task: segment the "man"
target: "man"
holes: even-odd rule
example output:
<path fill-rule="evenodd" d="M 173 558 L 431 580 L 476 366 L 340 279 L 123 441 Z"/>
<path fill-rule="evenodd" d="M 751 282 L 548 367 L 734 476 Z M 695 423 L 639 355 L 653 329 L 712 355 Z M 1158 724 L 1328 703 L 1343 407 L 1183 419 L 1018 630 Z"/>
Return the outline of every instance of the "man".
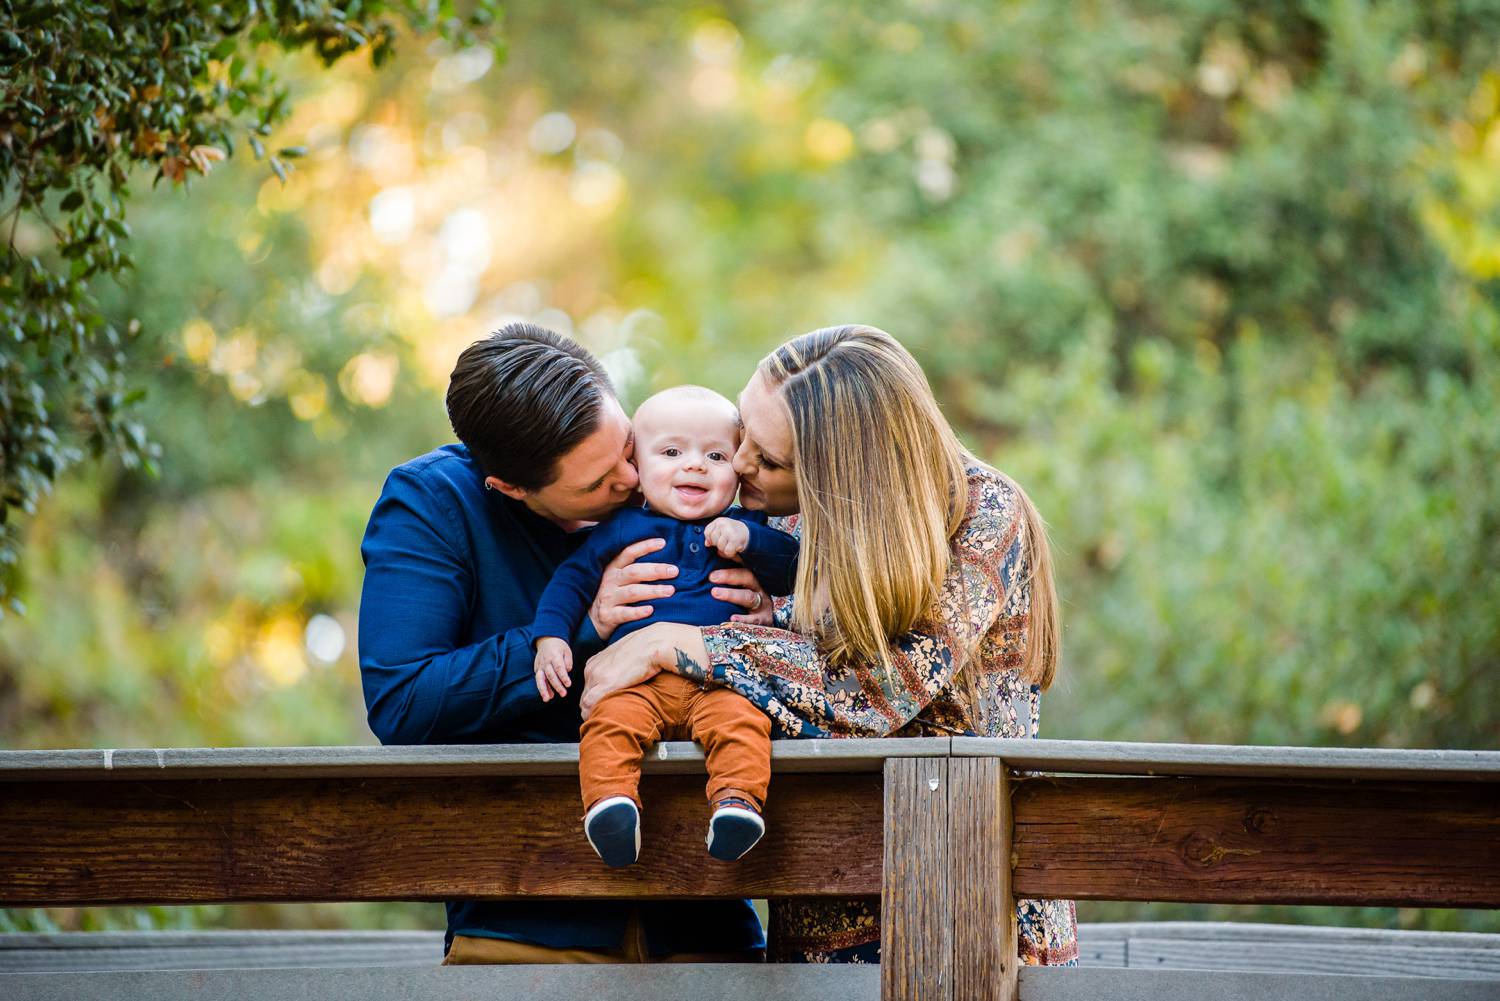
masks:
<path fill-rule="evenodd" d="M 462 444 L 445 446 L 393 469 L 370 518 L 361 549 L 366 569 L 360 612 L 359 653 L 370 727 L 383 744 L 577 742 L 579 684 L 565 698 L 543 703 L 534 681 L 531 624 L 539 597 L 557 566 L 579 545 L 588 526 L 630 500 L 637 485 L 631 427 L 600 364 L 581 346 L 544 328 L 515 322 L 464 350 L 454 370 L 446 397 L 450 421 Z M 445 963 L 502 963 L 638 961 L 680 958 L 755 961 L 764 951 L 764 934 L 748 901 L 637 904 L 603 900 L 585 902 L 449 902 Z M 626 549 L 607 567 L 599 595 L 573 641 L 574 663 L 583 664 L 618 624 L 651 614 L 651 606 L 630 604 L 670 595 L 675 566 L 633 562 L 661 547 L 661 540 L 648 540 Z M 724 571 L 719 596 L 748 607 L 761 604 L 747 571 Z"/>

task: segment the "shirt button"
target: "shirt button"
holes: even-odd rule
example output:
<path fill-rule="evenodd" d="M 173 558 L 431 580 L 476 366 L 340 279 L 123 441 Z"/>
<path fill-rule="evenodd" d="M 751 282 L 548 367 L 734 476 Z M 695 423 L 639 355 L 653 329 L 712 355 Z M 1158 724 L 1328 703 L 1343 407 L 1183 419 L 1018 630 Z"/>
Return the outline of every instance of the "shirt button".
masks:
<path fill-rule="evenodd" d="M 690 543 L 689 548 L 688 546 L 690 552 L 695 553 L 699 552 L 700 548 L 698 544 L 694 542 L 695 543 Z"/>
<path fill-rule="evenodd" d="M 703 530 L 702 526 L 693 526 L 693 530 L 695 534 L 702 534 Z"/>

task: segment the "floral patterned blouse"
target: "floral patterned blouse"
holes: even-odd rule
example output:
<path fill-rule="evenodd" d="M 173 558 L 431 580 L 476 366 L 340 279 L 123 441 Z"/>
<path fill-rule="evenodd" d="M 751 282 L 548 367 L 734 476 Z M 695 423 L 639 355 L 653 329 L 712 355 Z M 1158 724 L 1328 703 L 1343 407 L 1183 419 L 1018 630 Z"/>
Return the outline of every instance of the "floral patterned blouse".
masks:
<path fill-rule="evenodd" d="M 1024 555 L 1024 526 L 1013 485 L 995 471 L 974 463 L 968 470 L 968 513 L 952 540 L 950 568 L 939 599 L 930 616 L 893 641 L 891 674 L 862 665 L 839 669 L 828 664 L 811 639 L 789 629 L 791 601 L 777 599 L 775 627 L 731 623 L 703 628 L 713 680 L 742 694 L 768 714 L 776 738 L 975 735 L 995 737 L 1034 737 L 1038 730 L 1039 688 L 1024 681 L 1019 672 L 1026 648 L 1031 595 Z M 773 961 L 879 962 L 879 898 L 839 900 L 808 899 L 772 901 L 770 947 Z M 1076 918 L 1072 901 L 1018 901 L 1019 944 L 1022 961 L 1034 965 L 1071 965 L 1077 963 Z M 800 526 L 795 515 L 780 526 L 797 535 Z"/>

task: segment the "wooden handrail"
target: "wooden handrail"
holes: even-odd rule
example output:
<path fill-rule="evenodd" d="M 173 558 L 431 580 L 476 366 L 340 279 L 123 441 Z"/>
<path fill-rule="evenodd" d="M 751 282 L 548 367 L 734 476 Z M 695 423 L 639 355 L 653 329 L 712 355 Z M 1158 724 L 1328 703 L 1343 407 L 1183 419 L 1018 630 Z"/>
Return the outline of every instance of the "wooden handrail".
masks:
<path fill-rule="evenodd" d="M 772 747 L 773 770 L 780 773 L 880 772 L 887 758 L 996 757 L 1013 769 L 1056 773 L 1287 778 L 1395 779 L 1500 782 L 1500 751 L 1478 750 L 1294 747 L 959 737 L 776 741 Z M 0 781 L 64 781 L 139 778 L 331 777 L 358 774 L 370 777 L 488 775 L 575 775 L 578 761 L 576 744 L 345 746 L 0 750 Z M 647 774 L 695 774 L 702 770 L 704 755 L 692 742 L 663 742 L 647 757 Z"/>
<path fill-rule="evenodd" d="M 1456 749 L 1412 749 L 1262 746 L 1034 739 L 1029 740 L 953 737 L 951 756 L 1001 757 L 1009 768 L 1057 773 L 1284 778 L 1403 779 L 1420 780 L 1500 782 L 1500 751 Z"/>
<path fill-rule="evenodd" d="M 499 745 L 346 746 L 0 750 L 0 782 L 49 781 L 107 781 L 148 778 L 293 778 L 336 777 L 577 776 L 578 744 L 517 744 Z M 950 737 L 779 741 L 772 744 L 772 766 L 776 773 L 880 773 L 887 758 L 948 757 L 952 751 Z M 645 758 L 645 774 L 699 774 L 704 771 L 704 752 L 693 742 L 662 742 Z"/>
<path fill-rule="evenodd" d="M 691 744 L 664 743 L 646 763 L 642 864 L 623 871 L 603 868 L 580 837 L 576 747 L 572 745 L 0 751 L 0 905 L 560 897 L 881 896 L 886 997 L 1013 998 L 1016 982 L 1015 897 L 1500 907 L 1500 752 L 1240 747 L 963 738 L 777 742 L 766 841 L 740 863 L 684 862 L 701 842 L 705 816 L 701 753 Z"/>

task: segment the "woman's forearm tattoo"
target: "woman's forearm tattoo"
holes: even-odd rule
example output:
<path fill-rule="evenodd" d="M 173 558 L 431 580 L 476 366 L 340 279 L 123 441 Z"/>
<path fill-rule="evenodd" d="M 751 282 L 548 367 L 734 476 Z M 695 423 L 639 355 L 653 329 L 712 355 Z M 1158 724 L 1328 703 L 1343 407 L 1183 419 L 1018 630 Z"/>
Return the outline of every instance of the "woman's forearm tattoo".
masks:
<path fill-rule="evenodd" d="M 683 677 L 698 682 L 701 686 L 709 680 L 709 672 L 699 663 L 680 648 L 676 648 L 676 673 Z"/>

